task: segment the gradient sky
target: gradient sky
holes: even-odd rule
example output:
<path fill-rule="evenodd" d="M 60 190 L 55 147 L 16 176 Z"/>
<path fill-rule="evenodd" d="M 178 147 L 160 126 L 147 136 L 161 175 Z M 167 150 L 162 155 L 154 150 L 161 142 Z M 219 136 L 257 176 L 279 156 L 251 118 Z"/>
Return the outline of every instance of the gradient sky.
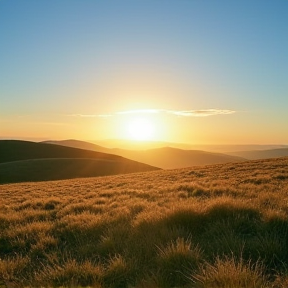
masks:
<path fill-rule="evenodd" d="M 288 0 L 243 0 L 239 1 L 223 0 L 162 0 L 76 0 L 0 0 L 0 138 L 37 139 L 64 139 L 71 138 L 90 140 L 127 137 L 127 125 L 140 117 L 150 120 L 154 128 L 154 140 L 159 140 L 197 144 L 288 144 Z"/>

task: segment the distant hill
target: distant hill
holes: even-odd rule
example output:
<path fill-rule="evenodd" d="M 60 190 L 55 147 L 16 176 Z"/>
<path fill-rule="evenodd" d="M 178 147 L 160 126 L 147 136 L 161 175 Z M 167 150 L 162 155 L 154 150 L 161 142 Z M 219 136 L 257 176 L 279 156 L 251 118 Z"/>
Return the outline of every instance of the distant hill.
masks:
<path fill-rule="evenodd" d="M 242 151 L 263 150 L 267 150 L 284 148 L 288 148 L 288 145 L 284 145 L 270 144 L 272 145 L 265 144 L 261 145 L 253 144 L 242 144 L 234 145 L 236 144 L 232 145 L 193 145 L 190 149 L 202 150 L 212 152 L 217 152 L 227 154 L 231 154 L 228 152 Z"/>
<path fill-rule="evenodd" d="M 193 145 L 182 143 L 169 142 L 159 141 L 139 141 L 135 140 L 115 139 L 106 139 L 108 140 L 89 141 L 87 142 L 91 143 L 112 149 L 116 149 L 135 150 L 144 150 L 160 148 L 167 147 L 172 147 L 182 149 L 193 149 Z"/>
<path fill-rule="evenodd" d="M 180 143 L 174 142 L 152 141 L 133 141 L 129 140 L 117 139 L 106 139 L 108 140 L 90 141 L 87 142 L 93 143 L 99 145 L 103 147 L 111 148 L 115 148 L 129 150 L 144 150 L 168 147 L 176 148 L 186 150 L 199 150 L 203 151 L 230 154 L 227 152 L 243 151 L 262 150 L 266 150 L 284 148 L 288 148 L 288 145 L 276 144 L 241 144 L 227 144 L 223 145 L 215 144 L 198 144 Z"/>
<path fill-rule="evenodd" d="M 155 167 L 124 158 L 120 156 L 80 149 L 50 144 L 44 144 L 25 141 L 9 140 L 0 140 L 0 183 L 7 183 L 27 181 L 39 181 L 56 180 L 83 177 L 101 176 L 108 175 L 137 172 L 144 172 L 160 169 Z"/>
<path fill-rule="evenodd" d="M 89 147 L 91 150 L 104 152 L 123 156 L 123 157 L 165 169 L 170 169 L 183 168 L 193 166 L 198 166 L 214 164 L 218 164 L 230 162 L 237 162 L 247 160 L 241 157 L 234 156 L 218 153 L 209 152 L 198 150 L 186 150 L 169 147 L 165 147 L 153 149 L 143 150 L 136 150 L 114 149 L 105 148 L 101 146 L 86 142 L 82 141 L 74 140 L 65 140 L 63 141 L 47 141 L 47 143 L 51 143 L 60 145 L 64 145 L 76 147 Z"/>
<path fill-rule="evenodd" d="M 40 142 L 40 143 L 49 144 L 59 145 L 69 147 L 77 148 L 82 149 L 95 151 L 105 153 L 111 153 L 111 149 L 103 147 L 99 145 L 94 144 L 89 142 L 71 139 L 67 140 L 59 140 L 61 141 L 52 140 Z"/>
<path fill-rule="evenodd" d="M 280 148 L 282 149 L 277 149 L 261 150 L 243 151 L 228 153 L 231 155 L 242 157 L 246 158 L 250 160 L 264 159 L 271 158 L 283 157 L 288 156 L 288 148 Z"/>
<path fill-rule="evenodd" d="M 115 149 L 114 153 L 130 159 L 142 162 L 153 166 L 157 164 L 157 168 L 158 167 L 165 169 L 172 169 L 189 167 L 194 166 L 199 166 L 232 162 L 236 162 L 245 161 L 246 159 L 236 156 L 227 155 L 219 153 L 208 152 L 199 150 L 184 150 L 175 148 L 167 147 L 163 148 L 153 149 L 143 151 L 139 151 L 119 150 Z"/>

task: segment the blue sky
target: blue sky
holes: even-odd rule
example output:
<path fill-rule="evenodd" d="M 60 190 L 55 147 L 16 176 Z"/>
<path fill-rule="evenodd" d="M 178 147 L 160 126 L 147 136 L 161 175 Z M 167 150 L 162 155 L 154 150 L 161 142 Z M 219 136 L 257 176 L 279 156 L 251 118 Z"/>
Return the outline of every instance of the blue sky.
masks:
<path fill-rule="evenodd" d="M 165 116 L 158 120 L 159 129 L 164 131 L 159 140 L 200 143 L 288 143 L 288 80 L 288 1 L 218 1 L 182 0 L 178 1 L 144 0 L 117 1 L 33 0 L 0 0 L 0 137 L 69 138 L 94 139 L 122 137 L 117 123 L 121 123 L 122 119 L 98 119 L 97 115 L 119 115 L 118 112 L 136 109 L 151 109 L 181 111 L 196 111 L 211 109 L 230 110 L 235 112 L 227 115 L 214 115 L 205 117 Z M 96 117 L 82 117 L 78 115 L 90 115 Z M 169 133 L 166 126 L 173 127 Z"/>

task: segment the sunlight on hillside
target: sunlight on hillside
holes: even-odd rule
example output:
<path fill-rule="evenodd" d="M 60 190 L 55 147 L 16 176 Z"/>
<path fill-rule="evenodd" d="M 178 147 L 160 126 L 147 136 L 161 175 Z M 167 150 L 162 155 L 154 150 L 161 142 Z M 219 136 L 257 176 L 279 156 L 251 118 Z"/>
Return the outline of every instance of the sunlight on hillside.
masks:
<path fill-rule="evenodd" d="M 1 185 L 0 194 L 0 287 L 2 282 L 14 285 L 5 287 L 73 287 L 120 288 L 288 288 L 288 219 L 287 215 L 288 183 L 287 158 L 273 159 L 200 167 L 103 177 L 48 182 Z"/>

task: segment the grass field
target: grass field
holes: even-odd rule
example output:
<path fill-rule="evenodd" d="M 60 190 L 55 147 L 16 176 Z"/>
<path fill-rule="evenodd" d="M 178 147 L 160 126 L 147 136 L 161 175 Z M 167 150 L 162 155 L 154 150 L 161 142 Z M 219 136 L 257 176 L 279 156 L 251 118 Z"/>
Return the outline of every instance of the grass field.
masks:
<path fill-rule="evenodd" d="M 0 286 L 15 287 L 95 287 L 99 288 L 118 287 L 160 288 L 164 287 L 227 288 L 288 288 L 288 158 L 281 158 L 174 170 L 158 171 L 102 177 L 33 183 L 10 184 L 0 185 Z"/>

